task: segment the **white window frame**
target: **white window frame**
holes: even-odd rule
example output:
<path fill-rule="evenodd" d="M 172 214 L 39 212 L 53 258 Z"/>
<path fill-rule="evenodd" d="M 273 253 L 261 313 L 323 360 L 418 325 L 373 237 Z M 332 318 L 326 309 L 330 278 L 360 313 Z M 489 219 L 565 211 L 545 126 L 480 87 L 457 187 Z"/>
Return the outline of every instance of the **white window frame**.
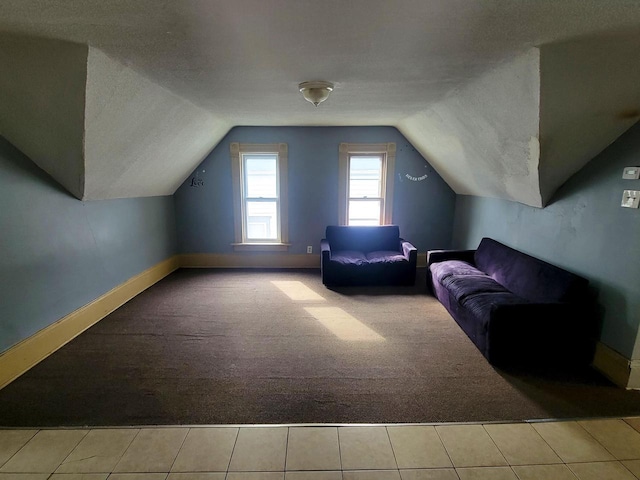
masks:
<path fill-rule="evenodd" d="M 339 225 L 348 225 L 349 191 L 349 168 L 351 156 L 364 155 L 380 155 L 382 159 L 382 172 L 381 199 L 382 203 L 380 225 L 387 225 L 392 224 L 393 200 L 393 195 L 396 149 L 396 143 L 392 143 L 371 144 L 340 143 L 339 150 L 339 202 L 338 200 L 339 213 L 338 217 Z"/>
<path fill-rule="evenodd" d="M 235 250 L 262 251 L 287 251 L 289 246 L 288 239 L 288 177 L 287 173 L 288 155 L 288 147 L 286 143 L 268 144 L 245 144 L 234 142 L 230 144 L 232 168 L 234 223 L 234 232 L 235 242 L 232 244 Z M 276 240 L 250 240 L 246 238 L 246 228 L 247 223 L 245 207 L 247 199 L 245 195 L 246 181 L 244 173 L 244 156 L 257 154 L 275 155 L 277 159 L 277 177 L 278 181 L 277 190 L 278 234 Z"/>

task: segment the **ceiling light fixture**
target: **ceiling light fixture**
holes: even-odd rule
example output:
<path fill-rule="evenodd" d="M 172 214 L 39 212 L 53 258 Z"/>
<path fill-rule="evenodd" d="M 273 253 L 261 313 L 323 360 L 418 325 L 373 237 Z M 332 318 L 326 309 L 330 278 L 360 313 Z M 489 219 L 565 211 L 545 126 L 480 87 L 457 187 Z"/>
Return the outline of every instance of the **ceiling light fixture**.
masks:
<path fill-rule="evenodd" d="M 324 81 L 311 81 L 307 82 L 299 83 L 299 89 L 305 99 L 317 107 L 321 103 L 327 99 L 334 87 L 332 83 Z"/>

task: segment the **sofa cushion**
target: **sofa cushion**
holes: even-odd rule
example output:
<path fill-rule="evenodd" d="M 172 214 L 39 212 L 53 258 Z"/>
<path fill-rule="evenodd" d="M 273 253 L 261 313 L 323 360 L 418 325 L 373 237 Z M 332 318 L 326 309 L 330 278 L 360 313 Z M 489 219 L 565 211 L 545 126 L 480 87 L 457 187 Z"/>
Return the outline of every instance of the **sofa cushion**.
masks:
<path fill-rule="evenodd" d="M 510 292 L 506 291 L 504 292 L 494 292 L 480 293 L 466 297 L 461 303 L 464 308 L 471 312 L 473 317 L 479 321 L 486 332 L 491 316 L 492 311 L 499 305 L 514 304 L 524 304 L 528 303 L 526 300 Z"/>
<path fill-rule="evenodd" d="M 488 293 L 504 293 L 509 291 L 506 288 L 487 275 L 460 275 L 456 276 L 451 276 L 445 279 L 442 283 L 453 297 L 460 303 L 464 303 L 467 298 L 473 295 Z"/>
<path fill-rule="evenodd" d="M 343 250 L 341 251 L 336 251 L 331 253 L 331 261 L 343 265 L 362 265 L 368 262 L 363 252 L 350 250 Z"/>
<path fill-rule="evenodd" d="M 396 225 L 374 226 L 337 226 L 333 225 L 326 228 L 326 238 L 332 250 L 340 251 L 343 250 L 356 250 L 364 252 L 383 251 L 400 251 L 400 244 L 399 227 Z"/>
<path fill-rule="evenodd" d="M 397 251 L 374 251 L 366 254 L 366 258 L 369 263 L 374 264 L 390 264 L 400 262 L 408 262 L 408 259 L 403 255 Z"/>
<path fill-rule="evenodd" d="M 485 273 L 466 262 L 458 260 L 446 260 L 448 261 L 439 262 L 432 264 L 429 268 L 432 274 L 432 278 L 442 284 L 445 279 L 452 276 L 467 275 L 481 275 L 486 276 Z"/>
<path fill-rule="evenodd" d="M 587 280 L 541 260 L 520 252 L 489 238 L 483 238 L 474 256 L 476 267 L 485 272 L 510 291 L 523 298 L 537 302 L 562 302 L 578 300 L 586 294 Z"/>

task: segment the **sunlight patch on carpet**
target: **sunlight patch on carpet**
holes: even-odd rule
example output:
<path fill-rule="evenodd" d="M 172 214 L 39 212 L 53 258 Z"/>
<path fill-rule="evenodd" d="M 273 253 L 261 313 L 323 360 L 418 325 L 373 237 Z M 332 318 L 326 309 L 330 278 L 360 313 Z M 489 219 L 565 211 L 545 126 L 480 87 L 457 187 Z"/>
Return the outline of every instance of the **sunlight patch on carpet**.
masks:
<path fill-rule="evenodd" d="M 288 296 L 291 300 L 298 301 L 323 301 L 326 299 L 308 287 L 303 283 L 299 281 L 271 281 L 275 286 Z"/>
<path fill-rule="evenodd" d="M 381 342 L 386 339 L 339 307 L 305 307 L 304 309 L 335 335 L 339 338 L 346 341 L 360 341 Z"/>

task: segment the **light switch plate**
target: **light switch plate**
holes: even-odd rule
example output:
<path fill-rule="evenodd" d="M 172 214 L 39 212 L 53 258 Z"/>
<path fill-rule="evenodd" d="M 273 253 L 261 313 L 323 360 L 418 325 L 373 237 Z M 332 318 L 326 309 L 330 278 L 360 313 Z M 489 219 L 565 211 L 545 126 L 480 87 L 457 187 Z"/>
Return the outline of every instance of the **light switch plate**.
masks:
<path fill-rule="evenodd" d="M 622 178 L 625 179 L 639 179 L 640 177 L 640 167 L 625 167 L 623 171 L 623 175 Z"/>
<path fill-rule="evenodd" d="M 621 206 L 628 208 L 639 208 L 640 200 L 640 192 L 632 190 L 624 190 L 622 200 Z"/>

